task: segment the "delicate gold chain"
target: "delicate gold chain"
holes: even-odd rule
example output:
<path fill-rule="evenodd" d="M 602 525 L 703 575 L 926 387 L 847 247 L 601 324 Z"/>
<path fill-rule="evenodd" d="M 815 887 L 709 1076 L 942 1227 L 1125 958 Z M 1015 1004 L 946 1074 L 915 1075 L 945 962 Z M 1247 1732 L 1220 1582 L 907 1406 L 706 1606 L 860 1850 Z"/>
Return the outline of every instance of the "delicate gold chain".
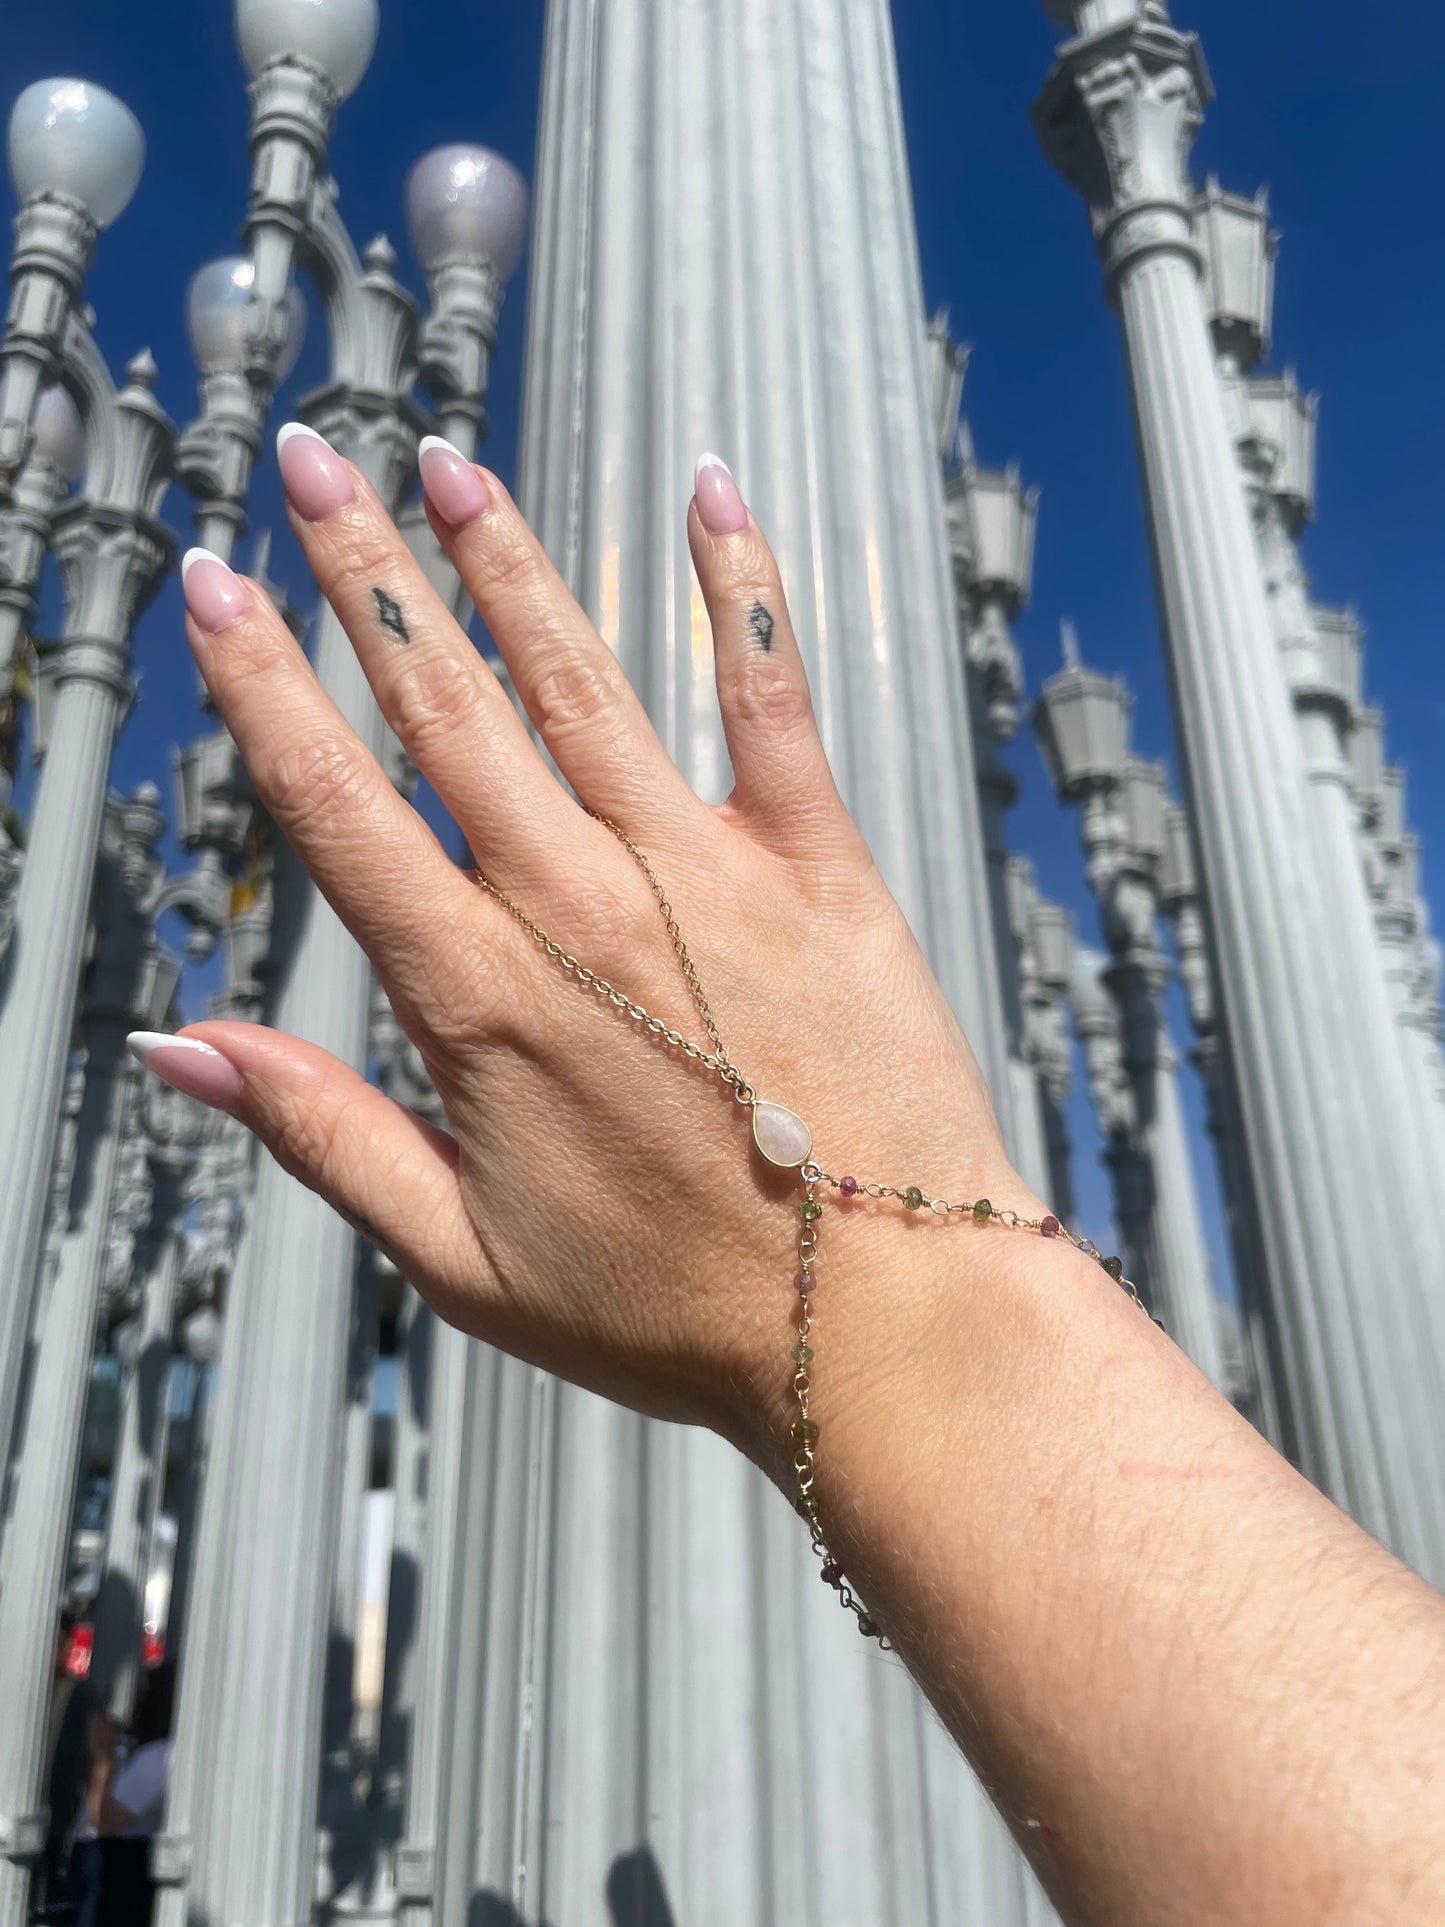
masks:
<path fill-rule="evenodd" d="M 708 1069 L 716 1072 L 741 1104 L 752 1104 L 757 1094 L 731 1062 L 707 1000 L 696 969 L 667 896 L 646 856 L 616 823 L 598 815 L 594 819 L 611 832 L 627 850 L 647 880 L 662 915 L 687 986 L 714 1048 L 710 1052 L 690 1041 L 579 960 L 535 923 L 519 906 L 479 871 L 473 873 L 474 881 L 492 896 L 560 967 L 644 1027 Z"/>
<path fill-rule="evenodd" d="M 1094 1260 L 1148 1315 L 1148 1308 L 1117 1257 L 1105 1257 L 1090 1240 L 1078 1237 L 1051 1214 L 1037 1220 L 995 1206 L 986 1198 L 963 1204 L 930 1197 L 918 1186 L 896 1186 L 832 1175 L 810 1159 L 799 1168 L 804 1187 L 795 1281 L 800 1303 L 791 1385 L 798 1413 L 790 1425 L 798 1509 L 807 1523 L 813 1552 L 821 1562 L 821 1576 L 857 1620 L 860 1631 L 887 1648 L 890 1644 L 848 1581 L 824 1534 L 816 1488 L 818 1423 L 810 1416 L 814 1275 L 822 1206 L 816 1195 L 819 1186 L 831 1187 L 843 1198 L 896 1199 L 909 1211 L 927 1210 L 937 1217 L 963 1216 L 980 1227 L 993 1223 L 1063 1240 Z M 758 1106 L 758 1095 L 730 1059 L 669 900 L 647 857 L 614 821 L 595 816 L 627 850 L 647 880 L 659 908 L 685 980 L 713 1048 L 708 1050 L 688 1039 L 571 954 L 478 870 L 473 881 L 490 894 L 560 968 L 647 1030 L 718 1076 L 742 1106 Z"/>

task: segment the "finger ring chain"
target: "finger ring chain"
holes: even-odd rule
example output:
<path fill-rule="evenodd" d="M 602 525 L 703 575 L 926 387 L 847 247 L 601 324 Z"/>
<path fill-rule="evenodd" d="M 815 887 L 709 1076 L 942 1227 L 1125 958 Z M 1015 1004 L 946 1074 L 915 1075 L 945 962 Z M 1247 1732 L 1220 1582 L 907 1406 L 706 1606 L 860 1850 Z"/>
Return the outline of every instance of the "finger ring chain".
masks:
<path fill-rule="evenodd" d="M 833 1192 L 841 1200 L 896 1201 L 905 1211 L 959 1218 L 978 1227 L 995 1226 L 1062 1239 L 1097 1262 L 1147 1316 L 1149 1311 L 1118 1257 L 1103 1255 L 1091 1241 L 1076 1235 L 1051 1214 L 1035 1220 L 993 1205 L 987 1198 L 957 1203 L 929 1196 L 917 1185 L 897 1186 L 830 1174 L 812 1158 L 812 1135 L 804 1120 L 789 1108 L 762 1097 L 731 1062 L 670 903 L 647 857 L 616 823 L 598 815 L 597 820 L 617 838 L 635 861 L 651 888 L 711 1047 L 695 1044 L 568 952 L 481 872 L 473 873 L 476 884 L 491 895 L 561 969 L 648 1031 L 716 1075 L 751 1114 L 754 1141 L 761 1156 L 773 1166 L 797 1171 L 803 1188 L 793 1284 L 798 1310 L 790 1359 L 796 1414 L 789 1426 L 799 1511 L 807 1525 L 822 1577 L 857 1620 L 860 1632 L 888 1648 L 887 1636 L 850 1585 L 825 1536 L 817 1487 L 819 1426 L 810 1413 L 818 1229 L 824 1210 L 819 1193 Z"/>

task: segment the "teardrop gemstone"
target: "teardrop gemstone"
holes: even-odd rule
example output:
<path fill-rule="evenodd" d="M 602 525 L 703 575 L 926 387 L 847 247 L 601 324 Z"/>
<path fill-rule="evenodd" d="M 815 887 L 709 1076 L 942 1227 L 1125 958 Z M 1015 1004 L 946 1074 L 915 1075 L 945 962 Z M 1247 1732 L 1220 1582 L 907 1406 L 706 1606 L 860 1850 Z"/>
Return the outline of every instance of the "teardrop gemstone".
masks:
<path fill-rule="evenodd" d="M 803 1120 L 789 1109 L 772 1102 L 760 1101 L 753 1108 L 753 1131 L 756 1144 L 763 1157 L 780 1168 L 798 1168 L 809 1160 L 812 1149 L 811 1132 Z"/>

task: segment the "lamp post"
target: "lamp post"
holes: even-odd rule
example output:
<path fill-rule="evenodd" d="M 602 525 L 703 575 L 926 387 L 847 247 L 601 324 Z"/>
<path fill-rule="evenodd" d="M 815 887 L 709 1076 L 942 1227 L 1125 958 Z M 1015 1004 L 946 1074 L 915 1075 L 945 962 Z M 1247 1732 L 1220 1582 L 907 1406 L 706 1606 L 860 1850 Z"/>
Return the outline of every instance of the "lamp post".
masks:
<path fill-rule="evenodd" d="M 26 1918 L 30 1866 L 44 1843 L 43 1771 L 50 1676 L 43 1656 L 53 1648 L 55 1616 L 70 1540 L 73 1493 L 119 1161 L 136 1090 L 136 1075 L 123 1046 L 128 1030 L 164 1024 L 181 966 L 153 940 L 151 918 L 161 866 L 152 851 L 163 827 L 154 786 L 144 785 L 126 802 L 107 809 L 99 878 L 96 957 L 89 974 L 82 1027 L 87 1062 L 74 1168 L 56 1266 L 40 1323 L 9 1524 L 0 1552 L 0 1724 L 0 1927 L 21 1927 Z"/>
<path fill-rule="evenodd" d="M 78 316 L 82 286 L 99 232 L 120 217 L 140 181 L 145 151 L 143 131 L 127 107 L 104 89 L 78 78 L 57 78 L 33 82 L 17 97 L 8 126 L 8 159 L 19 206 L 10 275 L 12 292 L 0 354 L 0 491 L 7 491 L 29 453 L 41 390 L 58 378 L 64 365 L 67 327 Z"/>
<path fill-rule="evenodd" d="M 1062 800 L 1078 806 L 1087 870 L 1112 960 L 1107 979 L 1121 1014 L 1123 1060 L 1133 1095 L 1129 1126 L 1115 1132 L 1111 1154 L 1121 1234 L 1128 1248 L 1131 1270 L 1175 1340 L 1221 1389 L 1226 1377 L 1218 1317 L 1177 1083 L 1177 1059 L 1162 1002 L 1170 971 L 1159 937 L 1159 874 L 1165 846 L 1165 780 L 1163 768 L 1129 754 L 1130 699 L 1122 683 L 1087 669 L 1079 659 L 1077 640 L 1070 629 L 1065 638 L 1066 665 L 1043 686 L 1035 714 L 1039 743 L 1055 790 Z"/>
<path fill-rule="evenodd" d="M 74 1018 L 113 738 L 130 700 L 129 641 L 134 621 L 157 587 L 172 553 L 172 539 L 156 515 L 168 484 L 172 428 L 152 393 L 156 370 L 148 354 L 130 362 L 125 388 L 116 392 L 83 319 L 72 312 L 57 318 L 64 337 L 52 345 L 81 401 L 87 454 L 84 489 L 55 514 L 52 527 L 66 592 L 66 619 L 56 661 L 55 692 L 41 777 L 15 909 L 17 940 L 0 1027 L 0 1061 L 6 1066 L 7 1102 L 0 1114 L 0 1312 L 0 1448 L 10 1441 L 23 1351 L 32 1313 L 69 1041 Z M 3 353 L 8 390 L 25 398 L 35 337 L 26 335 L 12 361 L 9 337 Z M 42 196 L 22 207 L 21 226 L 46 203 Z M 0 431 L 23 424 L 28 439 L 28 419 L 0 417 Z M 12 367 L 24 377 L 8 385 Z"/>
<path fill-rule="evenodd" d="M 1283 1356 L 1300 1462 L 1317 1483 L 1431 1578 L 1445 1577 L 1445 1504 L 1433 1469 L 1445 1455 L 1445 1408 L 1437 1319 L 1423 1286 L 1434 1260 L 1419 1209 L 1419 1149 L 1403 1116 L 1361 1115 L 1360 1094 L 1374 1088 L 1383 1049 L 1372 1014 L 1358 1011 L 1336 963 L 1320 878 L 1301 856 L 1312 839 L 1300 748 L 1281 677 L 1259 560 L 1206 320 L 1188 152 L 1211 88 L 1198 40 L 1172 27 L 1164 0 L 1048 0 L 1050 14 L 1070 31 L 1034 113 L 1046 152 L 1085 197 L 1127 347 L 1162 614 L 1218 977 Z M 1363 1193 L 1379 1206 L 1366 1221 L 1356 1202 Z M 1358 1302 L 1368 1278 L 1372 1305 Z"/>
<path fill-rule="evenodd" d="M 324 1665 L 344 1462 L 342 1419 L 354 1273 L 354 1233 L 319 1200 L 267 1161 L 257 1169 L 236 1261 L 212 1422 L 211 1460 L 226 1467 L 225 1489 L 203 1501 L 189 1588 L 187 1656 L 177 1722 L 175 1792 L 155 1855 L 161 1927 L 176 1927 L 198 1909 L 216 1918 L 304 1919 L 317 1881 L 315 1809 Z M 301 405 L 305 417 L 358 465 L 392 508 L 409 478 L 425 415 L 409 393 L 420 342 L 415 305 L 391 276 L 392 250 L 379 239 L 359 259 L 340 221 L 323 157 L 335 105 L 363 75 L 376 38 L 376 0 L 238 0 L 237 31 L 252 75 L 252 188 L 244 251 L 253 271 L 248 312 L 248 372 L 260 393 L 268 393 L 287 333 L 293 270 L 304 264 L 322 295 L 332 352 L 330 380 Z M 359 1066 L 367 1061 L 372 979 L 367 960 L 287 851 L 276 850 L 268 1018 Z M 428 352 L 439 382 L 453 375 L 449 422 L 480 421 L 479 397 L 467 385 L 484 376 L 496 305 L 478 315 L 483 293 L 500 298 L 501 273 L 475 246 L 477 212 L 491 219 L 501 168 L 473 166 L 472 194 L 435 211 L 430 242 L 434 310 Z M 348 638 L 327 609 L 313 633 L 312 663 L 345 717 L 377 754 L 387 754 L 387 733 Z M 410 200 L 412 223 L 455 182 L 454 169 L 441 163 L 424 173 Z M 290 1709 L 286 1722 L 257 1718 L 256 1679 L 263 1667 L 273 1696 Z"/>

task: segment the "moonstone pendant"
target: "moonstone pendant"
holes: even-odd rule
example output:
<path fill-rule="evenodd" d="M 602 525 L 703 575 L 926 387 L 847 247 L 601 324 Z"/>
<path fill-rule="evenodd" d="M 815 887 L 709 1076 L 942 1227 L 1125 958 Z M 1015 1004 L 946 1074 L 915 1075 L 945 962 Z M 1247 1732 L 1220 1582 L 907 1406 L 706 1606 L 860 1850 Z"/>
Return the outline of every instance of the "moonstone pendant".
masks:
<path fill-rule="evenodd" d="M 753 1106 L 753 1131 L 756 1144 L 765 1159 L 782 1168 L 798 1168 L 809 1160 L 812 1149 L 812 1139 L 810 1129 L 797 1114 L 779 1104 L 760 1100 Z"/>

